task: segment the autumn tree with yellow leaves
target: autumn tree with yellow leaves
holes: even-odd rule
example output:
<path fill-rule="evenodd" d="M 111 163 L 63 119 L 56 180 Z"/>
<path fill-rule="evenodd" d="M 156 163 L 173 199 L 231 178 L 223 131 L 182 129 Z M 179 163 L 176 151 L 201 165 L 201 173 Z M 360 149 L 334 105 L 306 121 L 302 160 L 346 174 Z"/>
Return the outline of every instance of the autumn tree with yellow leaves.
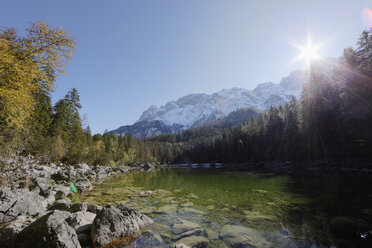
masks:
<path fill-rule="evenodd" d="M 25 122 L 34 109 L 35 105 L 34 94 L 40 91 L 50 92 L 53 89 L 56 78 L 60 75 L 64 73 L 63 69 L 70 58 L 76 44 L 71 35 L 61 28 L 54 28 L 43 22 L 33 23 L 26 31 L 26 33 L 23 37 L 15 28 L 2 28 L 0 31 L 0 143 L 11 130 L 15 133 L 22 131 L 26 128 Z"/>

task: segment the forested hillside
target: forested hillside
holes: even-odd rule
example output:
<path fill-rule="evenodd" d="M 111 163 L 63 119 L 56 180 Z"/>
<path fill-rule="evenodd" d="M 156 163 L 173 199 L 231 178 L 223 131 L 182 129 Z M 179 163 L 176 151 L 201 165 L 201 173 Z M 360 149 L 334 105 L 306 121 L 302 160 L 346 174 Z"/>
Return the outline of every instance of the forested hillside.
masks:
<path fill-rule="evenodd" d="M 177 135 L 165 135 L 149 139 L 145 142 L 152 144 L 169 145 L 175 162 L 209 162 L 213 161 L 224 162 L 270 161 L 315 161 L 323 159 L 330 159 L 343 160 L 348 158 L 371 159 L 372 140 L 372 31 L 365 31 L 360 37 L 355 48 L 348 48 L 344 50 L 344 54 L 338 67 L 331 72 L 322 67 L 326 62 L 314 64 L 308 71 L 308 79 L 299 102 L 294 98 L 288 103 L 283 106 L 272 108 L 267 112 L 240 124 L 239 126 L 225 129 L 218 129 L 206 127 L 187 131 Z"/>
<path fill-rule="evenodd" d="M 258 114 L 252 110 L 239 110 L 228 118 L 174 135 L 163 135 L 146 139 L 133 139 L 130 135 L 120 136 L 108 133 L 92 135 L 89 126 L 84 126 L 78 111 L 81 107 L 78 91 L 74 88 L 68 93 L 52 107 L 50 94 L 54 87 L 56 78 L 62 74 L 63 70 L 75 47 L 75 41 L 67 32 L 60 28 L 51 28 L 45 22 L 31 25 L 24 36 L 12 28 L 3 28 L 0 33 L 0 141 L 1 153 L 5 155 L 15 153 L 26 155 L 31 154 L 39 157 L 48 162 L 56 162 L 60 161 L 72 163 L 85 162 L 93 164 L 106 164 L 142 162 L 163 163 L 194 162 L 301 161 L 314 161 L 329 158 L 341 159 L 350 158 L 372 159 L 372 141 L 372 31 L 364 31 L 359 39 L 355 48 L 347 48 L 338 67 L 332 72 L 327 71 L 317 64 L 308 69 L 308 78 L 300 101 L 294 98 L 283 106 L 273 107 L 267 112 Z M 233 124 L 237 122 L 242 122 L 237 127 Z M 247 116 L 251 117 L 245 122 Z"/>

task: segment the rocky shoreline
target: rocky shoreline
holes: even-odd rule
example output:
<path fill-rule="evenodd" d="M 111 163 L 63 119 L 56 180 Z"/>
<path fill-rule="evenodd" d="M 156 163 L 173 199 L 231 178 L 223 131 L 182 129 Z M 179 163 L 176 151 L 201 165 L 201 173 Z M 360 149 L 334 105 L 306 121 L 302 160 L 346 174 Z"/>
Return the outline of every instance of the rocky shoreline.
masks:
<path fill-rule="evenodd" d="M 87 202 L 75 203 L 70 202 L 74 195 L 69 186 L 71 182 L 75 184 L 76 188 L 83 193 L 93 188 L 93 184 L 102 182 L 105 178 L 137 169 L 151 169 L 156 166 L 148 164 L 137 165 L 132 167 L 118 166 L 113 167 L 107 166 L 95 166 L 91 167 L 86 164 L 78 164 L 74 166 L 61 164 L 41 165 L 38 160 L 31 157 L 13 156 L 5 159 L 0 157 L 3 167 L 0 173 L 1 182 L 0 191 L 0 247 L 8 248 L 17 247 L 64 247 L 68 248 L 91 247 L 118 247 L 129 242 L 145 227 L 154 223 L 151 219 L 143 214 L 122 204 L 115 206 L 101 206 L 85 203 Z"/>
<path fill-rule="evenodd" d="M 3 166 L 0 173 L 0 248 L 25 247 L 64 247 L 68 248 L 83 247 L 123 247 L 137 237 L 145 240 L 147 247 L 176 247 L 180 248 L 195 247 L 206 247 L 212 239 L 222 239 L 233 247 L 243 244 L 259 244 L 258 247 L 264 247 L 264 238 L 249 228 L 237 226 L 224 226 L 219 233 L 212 233 L 195 223 L 179 218 L 166 228 L 170 230 L 173 236 L 169 237 L 152 232 L 150 226 L 156 228 L 156 224 L 147 216 L 123 204 L 102 206 L 84 202 L 72 203 L 74 195 L 70 186 L 70 182 L 74 184 L 79 192 L 83 194 L 105 179 L 109 177 L 135 170 L 151 170 L 157 168 L 210 168 L 226 170 L 249 170 L 255 172 L 290 173 L 302 169 L 325 172 L 322 164 L 303 168 L 291 163 L 250 164 L 220 164 L 216 163 L 196 164 L 159 165 L 143 164 L 134 164 L 130 166 L 90 166 L 84 163 L 75 165 L 56 164 L 44 165 L 32 157 L 13 156 L 5 159 L 0 157 L 0 162 Z M 327 169 L 327 171 L 350 172 L 372 172 L 372 170 L 364 166 L 360 167 L 343 167 L 333 170 L 334 166 Z M 138 193 L 142 197 L 163 192 L 159 191 L 146 191 Z M 164 242 L 166 238 L 173 245 L 168 245 Z M 253 241 L 252 237 L 261 237 Z M 251 238 L 247 241 L 246 236 Z"/>
<path fill-rule="evenodd" d="M 223 229 L 220 234 L 204 229 L 196 223 L 179 218 L 166 229 L 170 229 L 172 234 L 171 246 L 164 242 L 166 236 L 160 235 L 150 230 L 150 226 L 157 228 L 161 227 L 147 216 L 123 204 L 102 206 L 84 202 L 74 203 L 70 200 L 75 196 L 69 185 L 71 181 L 81 193 L 91 190 L 94 184 L 100 183 L 106 178 L 131 171 L 138 170 L 151 170 L 157 168 L 185 168 L 184 164 L 174 165 L 133 164 L 129 166 L 90 166 L 83 163 L 72 166 L 63 164 L 42 165 L 37 159 L 30 157 L 13 156 L 9 158 L 0 158 L 0 162 L 3 166 L 0 173 L 1 182 L 0 191 L 0 248 L 57 247 L 71 248 L 90 247 L 100 247 L 104 248 L 123 247 L 137 238 L 136 242 L 143 242 L 146 247 L 182 248 L 199 247 L 207 247 L 211 240 L 222 238 L 233 246 L 244 244 L 249 245 L 260 242 L 247 239 L 246 235 L 251 236 L 253 230 L 241 227 L 237 232 L 238 225 Z M 211 168 L 210 164 L 191 164 L 185 167 L 199 168 Z M 154 191 L 144 191 L 139 194 L 145 196 L 162 192 Z M 221 164 L 213 164 L 213 168 L 222 168 Z"/>

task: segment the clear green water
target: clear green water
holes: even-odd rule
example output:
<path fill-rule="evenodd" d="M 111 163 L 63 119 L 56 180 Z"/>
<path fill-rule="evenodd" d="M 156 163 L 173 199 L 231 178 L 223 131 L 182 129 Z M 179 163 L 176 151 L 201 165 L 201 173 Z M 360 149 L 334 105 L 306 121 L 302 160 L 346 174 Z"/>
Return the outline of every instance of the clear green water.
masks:
<path fill-rule="evenodd" d="M 160 169 L 147 172 L 134 172 L 110 178 L 98 185 L 86 195 L 78 197 L 74 201 L 85 201 L 102 205 L 119 203 L 124 203 L 150 216 L 157 224 L 151 227 L 152 231 L 161 235 L 165 243 L 172 246 L 174 237 L 169 228 L 176 218 L 180 218 L 197 223 L 210 233 L 217 234 L 217 238 L 210 239 L 209 247 L 230 247 L 223 239 L 218 239 L 218 233 L 223 226 L 229 224 L 254 228 L 268 241 L 271 247 L 372 247 L 370 230 L 372 230 L 372 177 L 355 175 L 315 174 L 310 173 L 285 175 L 259 174 L 244 172 L 231 172 L 208 169 Z M 146 195 L 141 195 L 142 191 L 159 190 L 161 191 Z"/>

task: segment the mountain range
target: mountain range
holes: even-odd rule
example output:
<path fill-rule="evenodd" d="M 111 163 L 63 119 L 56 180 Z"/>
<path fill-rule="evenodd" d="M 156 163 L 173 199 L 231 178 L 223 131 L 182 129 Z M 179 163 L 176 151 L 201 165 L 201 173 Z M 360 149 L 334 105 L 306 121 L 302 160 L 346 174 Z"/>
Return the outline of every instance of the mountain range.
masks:
<path fill-rule="evenodd" d="M 151 106 L 143 112 L 138 121 L 131 125 L 122 126 L 109 132 L 120 135 L 129 134 L 137 138 L 144 138 L 164 134 L 171 134 L 180 132 L 187 129 L 199 127 L 208 123 L 230 123 L 227 118 L 229 114 L 240 109 L 245 109 L 243 117 L 249 119 L 250 113 L 253 115 L 258 112 L 267 110 L 272 106 L 277 106 L 289 101 L 293 96 L 299 98 L 301 94 L 303 86 L 306 80 L 306 74 L 302 71 L 295 71 L 283 79 L 277 84 L 270 82 L 260 83 L 253 90 L 249 90 L 241 88 L 224 89 L 218 92 L 211 94 L 190 94 L 180 98 L 175 101 L 171 101 L 160 107 L 155 106 Z M 243 118 L 238 118 L 240 122 Z"/>

